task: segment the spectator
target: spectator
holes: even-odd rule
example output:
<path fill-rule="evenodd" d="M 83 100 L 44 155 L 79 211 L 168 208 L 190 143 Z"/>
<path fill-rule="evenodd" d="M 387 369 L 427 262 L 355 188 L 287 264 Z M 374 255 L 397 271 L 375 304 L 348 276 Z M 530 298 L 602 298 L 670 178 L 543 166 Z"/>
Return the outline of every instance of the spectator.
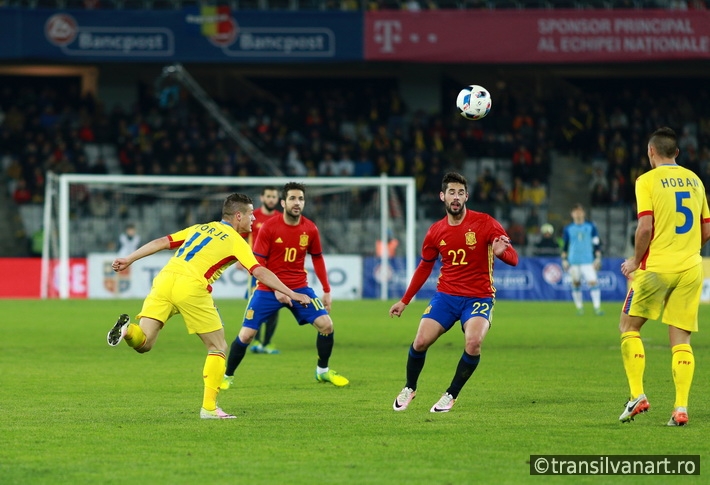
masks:
<path fill-rule="evenodd" d="M 525 188 L 523 192 L 523 202 L 524 204 L 534 208 L 545 207 L 547 204 L 547 188 L 536 178 L 531 181 L 530 186 Z"/>
<path fill-rule="evenodd" d="M 353 175 L 359 177 L 368 177 L 374 175 L 374 165 L 367 152 L 366 151 L 362 151 L 358 160 L 355 164 L 354 171 Z"/>
<path fill-rule="evenodd" d="M 323 158 L 318 166 L 318 176 L 338 176 L 339 164 L 334 160 L 333 155 L 329 152 L 325 152 Z"/>
<path fill-rule="evenodd" d="M 341 158 L 337 165 L 336 171 L 336 175 L 344 177 L 348 177 L 354 175 L 355 164 L 351 157 L 349 152 L 344 148 L 341 152 Z"/>
<path fill-rule="evenodd" d="M 19 205 L 23 205 L 32 202 L 32 193 L 28 187 L 25 178 L 20 178 L 16 183 L 15 188 L 12 195 L 14 202 Z"/>
<path fill-rule="evenodd" d="M 512 164 L 513 162 L 512 174 L 513 178 L 518 177 L 524 180 L 529 180 L 531 174 L 533 159 L 532 153 L 529 150 L 524 144 L 520 144 L 517 150 L 512 157 Z"/>

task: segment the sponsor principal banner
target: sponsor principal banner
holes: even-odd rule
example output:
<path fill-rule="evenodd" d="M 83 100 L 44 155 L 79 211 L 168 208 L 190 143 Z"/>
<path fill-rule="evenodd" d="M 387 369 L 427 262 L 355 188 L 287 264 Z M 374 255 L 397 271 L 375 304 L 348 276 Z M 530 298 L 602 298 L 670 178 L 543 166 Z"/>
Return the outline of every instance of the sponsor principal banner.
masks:
<path fill-rule="evenodd" d="M 559 258 L 521 257 L 517 267 L 511 267 L 497 260 L 494 270 L 494 284 L 497 290 L 496 297 L 500 299 L 521 300 L 544 300 L 548 301 L 563 300 L 571 300 L 570 276 L 562 270 Z M 621 258 L 605 258 L 598 276 L 603 301 L 623 301 L 626 295 L 627 286 L 625 277 L 620 273 Z M 380 286 L 382 275 L 379 258 L 369 257 L 364 260 L 363 298 L 379 298 Z M 398 257 L 390 261 L 388 289 L 390 299 L 400 299 L 404 293 L 408 284 L 406 276 L 404 258 Z M 440 269 L 440 262 L 437 262 L 430 276 L 417 295 L 418 299 L 430 299 L 436 291 L 436 285 Z M 585 298 L 589 297 L 585 286 Z"/>
<path fill-rule="evenodd" d="M 493 11 L 471 10 L 420 12 L 392 11 L 369 12 L 365 13 L 365 60 L 449 63 L 570 63 L 629 62 L 706 59 L 710 58 L 710 11 L 644 10 L 579 10 L 534 9 Z"/>
<path fill-rule="evenodd" d="M 72 61 L 163 62 L 285 62 L 362 60 L 362 15 L 358 12 L 253 12 L 233 11 L 227 6 L 205 6 L 166 11 L 126 10 L 30 10 L 0 9 L 0 26 L 7 24 L 10 18 L 15 23 L 1 35 L 13 39 L 8 48 L 0 48 L 0 56 Z"/>
<path fill-rule="evenodd" d="M 116 274 L 110 267 L 115 258 L 114 253 L 93 253 L 88 256 L 88 298 L 144 298 L 150 290 L 153 279 L 173 254 L 166 252 L 136 261 L 125 271 Z M 354 255 L 325 256 L 332 296 L 333 300 L 352 300 L 362 298 L 362 257 Z M 214 298 L 239 299 L 246 297 L 248 273 L 232 265 L 212 285 L 213 289 L 212 294 Z M 309 258 L 307 258 L 306 270 L 309 284 L 319 296 L 323 294 L 322 287 L 318 281 Z"/>

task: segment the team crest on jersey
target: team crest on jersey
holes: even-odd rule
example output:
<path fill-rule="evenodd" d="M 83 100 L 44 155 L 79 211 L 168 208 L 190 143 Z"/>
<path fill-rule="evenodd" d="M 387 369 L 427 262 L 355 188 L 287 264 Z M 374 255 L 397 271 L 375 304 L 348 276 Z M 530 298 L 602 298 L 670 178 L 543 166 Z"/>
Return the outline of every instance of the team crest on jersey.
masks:
<path fill-rule="evenodd" d="M 246 311 L 245 318 L 247 320 L 252 320 L 254 315 L 254 311 L 253 309 L 249 309 Z"/>
<path fill-rule="evenodd" d="M 299 239 L 299 245 L 303 247 L 308 246 L 309 238 L 308 234 L 302 234 Z"/>
<path fill-rule="evenodd" d="M 465 237 L 466 245 L 471 246 L 475 245 L 477 241 L 476 242 L 476 237 L 475 232 L 471 231 L 470 231 L 465 234 Z"/>
<path fill-rule="evenodd" d="M 426 314 L 430 313 L 430 312 L 432 308 L 432 307 L 430 304 L 429 307 L 428 305 L 423 313 Z"/>

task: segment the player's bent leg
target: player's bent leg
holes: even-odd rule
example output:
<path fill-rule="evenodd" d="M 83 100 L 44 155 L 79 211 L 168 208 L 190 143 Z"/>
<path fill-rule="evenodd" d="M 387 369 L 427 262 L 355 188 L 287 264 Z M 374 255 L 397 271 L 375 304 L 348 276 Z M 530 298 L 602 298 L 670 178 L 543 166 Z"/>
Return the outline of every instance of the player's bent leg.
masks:
<path fill-rule="evenodd" d="M 200 416 L 204 419 L 227 419 L 235 417 L 223 412 L 217 405 L 217 396 L 219 392 L 226 366 L 226 359 L 225 355 L 227 346 L 224 336 L 224 331 L 221 327 L 220 329 L 212 332 L 197 334 L 201 339 L 207 348 L 208 352 L 203 369 L 203 378 L 204 386 L 203 401 Z"/>
<path fill-rule="evenodd" d="M 332 369 L 329 368 L 329 361 L 334 344 L 334 332 L 332 319 L 327 315 L 321 315 L 314 320 L 313 325 L 318 331 L 316 343 L 318 358 L 317 366 L 315 372 L 315 380 L 320 383 L 324 383 L 328 382 L 338 387 L 342 387 L 349 384 L 349 380 Z"/>
<path fill-rule="evenodd" d="M 165 323 L 155 319 L 147 317 L 141 317 L 139 325 L 130 325 L 126 334 L 125 339 L 128 345 L 135 349 L 138 353 L 145 353 L 151 350 L 157 339 L 159 333 Z"/>
<path fill-rule="evenodd" d="M 424 352 L 442 335 L 447 331 L 439 322 L 430 318 L 422 318 L 412 346 L 416 352 Z"/>
<path fill-rule="evenodd" d="M 640 335 L 640 330 L 647 320 L 645 317 L 632 316 L 622 312 L 619 327 L 621 332 L 620 341 L 622 359 L 629 387 L 630 398 L 626 404 L 624 411 L 618 419 L 623 422 L 632 421 L 635 416 L 641 413 L 647 412 L 650 406 L 644 393 L 643 380 L 645 369 L 645 350 Z"/>

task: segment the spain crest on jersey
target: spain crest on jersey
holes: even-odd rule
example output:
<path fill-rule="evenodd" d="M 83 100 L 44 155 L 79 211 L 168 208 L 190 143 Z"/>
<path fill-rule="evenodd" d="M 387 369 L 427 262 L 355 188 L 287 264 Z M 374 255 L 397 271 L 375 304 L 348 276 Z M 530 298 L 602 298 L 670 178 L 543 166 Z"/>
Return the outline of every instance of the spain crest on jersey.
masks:
<path fill-rule="evenodd" d="M 308 234 L 301 234 L 299 240 L 299 245 L 303 247 L 309 246 L 308 245 L 309 241 L 309 237 Z"/>
<path fill-rule="evenodd" d="M 465 234 L 465 237 L 466 245 L 471 246 L 477 244 L 475 232 L 471 231 L 470 231 Z"/>
<path fill-rule="evenodd" d="M 252 320 L 254 316 L 254 310 L 252 309 L 248 309 L 245 315 L 245 319 L 248 320 Z"/>

